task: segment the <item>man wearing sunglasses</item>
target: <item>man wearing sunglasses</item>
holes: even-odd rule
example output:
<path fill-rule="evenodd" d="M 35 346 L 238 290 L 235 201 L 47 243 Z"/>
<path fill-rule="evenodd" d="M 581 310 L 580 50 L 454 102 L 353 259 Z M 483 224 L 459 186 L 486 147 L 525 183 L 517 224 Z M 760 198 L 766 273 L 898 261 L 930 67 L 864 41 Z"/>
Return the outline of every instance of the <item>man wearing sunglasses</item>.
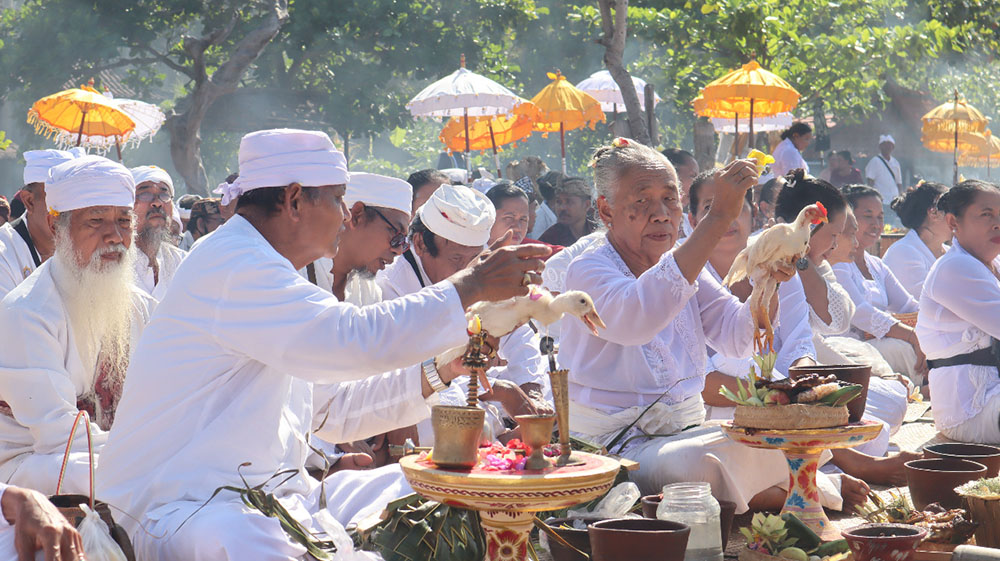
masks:
<path fill-rule="evenodd" d="M 381 293 L 374 281 L 374 276 L 410 247 L 407 232 L 410 216 L 411 186 L 406 181 L 381 175 L 353 171 L 344 198 L 351 216 L 342 235 L 336 260 L 323 258 L 308 266 L 302 273 L 315 284 L 332 292 L 339 300 L 361 306 L 381 301 Z"/>
<path fill-rule="evenodd" d="M 130 169 L 136 184 L 136 193 L 134 210 L 136 219 L 136 245 L 138 249 L 136 260 L 136 284 L 158 301 L 162 298 L 177 268 L 187 253 L 175 246 L 170 240 L 170 225 L 173 206 L 173 186 L 171 176 L 164 170 L 156 166 L 141 166 Z"/>

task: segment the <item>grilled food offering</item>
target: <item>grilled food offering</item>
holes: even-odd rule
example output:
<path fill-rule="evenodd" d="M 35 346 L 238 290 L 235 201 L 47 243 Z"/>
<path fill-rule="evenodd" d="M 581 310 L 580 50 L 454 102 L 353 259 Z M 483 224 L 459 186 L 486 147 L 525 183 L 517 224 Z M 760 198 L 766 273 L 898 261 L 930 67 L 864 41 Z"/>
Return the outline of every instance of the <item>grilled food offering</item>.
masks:
<path fill-rule="evenodd" d="M 934 545 L 945 546 L 952 546 L 964 544 L 970 540 L 979 524 L 968 519 L 968 513 L 963 509 L 945 509 L 937 503 L 928 504 L 922 512 L 914 509 L 905 495 L 891 493 L 888 499 L 881 498 L 878 494 L 873 492 L 869 496 L 868 502 L 857 509 L 859 515 L 869 522 L 880 523 L 902 523 L 926 528 L 929 532 L 919 549 L 934 549 Z"/>

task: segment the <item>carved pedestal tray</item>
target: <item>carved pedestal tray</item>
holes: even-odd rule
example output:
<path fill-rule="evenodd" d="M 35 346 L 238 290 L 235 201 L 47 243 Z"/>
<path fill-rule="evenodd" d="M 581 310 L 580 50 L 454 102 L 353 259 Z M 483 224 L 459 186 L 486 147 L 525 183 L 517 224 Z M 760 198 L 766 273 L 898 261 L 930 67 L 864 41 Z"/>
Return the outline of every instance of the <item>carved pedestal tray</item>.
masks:
<path fill-rule="evenodd" d="M 522 561 L 528 559 L 528 544 L 534 513 L 565 508 L 592 500 L 606 493 L 611 487 L 620 467 L 619 460 L 602 456 L 577 452 L 573 455 L 584 461 L 580 464 L 533 471 L 496 471 L 439 469 L 432 462 L 420 461 L 416 455 L 405 456 L 399 463 L 409 483 L 415 491 L 426 498 L 453 506 L 479 511 L 487 545 L 487 561 Z"/>
<path fill-rule="evenodd" d="M 854 447 L 874 439 L 881 432 L 882 424 L 870 421 L 863 421 L 842 426 L 816 429 L 785 430 L 771 429 L 767 430 L 751 429 L 735 426 L 729 421 L 721 426 L 728 437 L 742 444 L 756 448 L 782 450 L 789 466 L 790 480 L 788 495 L 781 513 L 792 512 L 825 540 L 840 539 L 840 534 L 827 517 L 820 503 L 819 491 L 816 481 L 816 475 L 823 450 Z"/>

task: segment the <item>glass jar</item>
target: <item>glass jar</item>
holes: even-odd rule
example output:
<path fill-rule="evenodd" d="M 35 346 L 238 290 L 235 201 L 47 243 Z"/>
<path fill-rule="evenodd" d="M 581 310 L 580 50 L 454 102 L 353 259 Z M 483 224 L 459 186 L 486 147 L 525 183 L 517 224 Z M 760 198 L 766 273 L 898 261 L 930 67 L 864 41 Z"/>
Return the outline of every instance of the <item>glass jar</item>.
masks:
<path fill-rule="evenodd" d="M 723 561 L 723 545 L 721 541 L 720 518 L 720 505 L 711 492 L 710 482 L 692 482 L 690 483 L 674 483 L 663 487 L 663 498 L 657 509 L 657 518 L 686 524 L 691 528 L 684 559 L 688 561 Z"/>

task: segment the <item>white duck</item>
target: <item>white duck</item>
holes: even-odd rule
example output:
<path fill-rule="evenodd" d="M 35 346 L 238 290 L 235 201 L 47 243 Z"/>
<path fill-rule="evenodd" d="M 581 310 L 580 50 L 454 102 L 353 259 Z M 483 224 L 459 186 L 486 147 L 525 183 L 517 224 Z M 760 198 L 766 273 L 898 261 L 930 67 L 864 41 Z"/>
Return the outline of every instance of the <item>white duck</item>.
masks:
<path fill-rule="evenodd" d="M 575 316 L 585 323 L 594 335 L 598 335 L 597 328 L 607 328 L 598 314 L 589 295 L 581 291 L 569 291 L 554 297 L 548 290 L 534 284 L 527 295 L 496 302 L 484 302 L 476 303 L 468 309 L 466 315 L 470 322 L 474 316 L 478 315 L 483 329 L 493 337 L 503 337 L 531 320 L 544 325 L 549 325 L 561 319 L 564 314 Z M 438 365 L 444 365 L 464 354 L 466 346 L 452 348 L 435 358 Z"/>

